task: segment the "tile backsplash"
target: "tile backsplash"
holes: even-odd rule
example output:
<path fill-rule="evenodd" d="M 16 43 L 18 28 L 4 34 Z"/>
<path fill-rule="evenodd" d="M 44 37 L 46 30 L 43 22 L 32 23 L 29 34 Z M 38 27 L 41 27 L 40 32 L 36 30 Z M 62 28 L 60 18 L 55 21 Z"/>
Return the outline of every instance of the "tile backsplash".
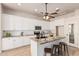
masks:
<path fill-rule="evenodd" d="M 30 35 L 34 35 L 34 31 L 36 30 L 16 30 L 10 31 L 12 30 L 8 31 L 10 30 L 6 31 L 3 31 L 3 37 L 6 37 L 6 33 L 10 33 L 12 37 L 15 36 L 21 36 L 21 33 L 23 33 L 23 36 Z M 51 30 L 42 30 L 46 33 L 47 33 Z"/>

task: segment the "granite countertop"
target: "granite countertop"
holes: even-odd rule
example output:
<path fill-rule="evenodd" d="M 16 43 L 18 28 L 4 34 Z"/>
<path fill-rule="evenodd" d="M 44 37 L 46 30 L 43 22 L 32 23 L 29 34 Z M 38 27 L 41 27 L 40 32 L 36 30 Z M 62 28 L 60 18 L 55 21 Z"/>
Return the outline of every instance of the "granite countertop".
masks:
<path fill-rule="evenodd" d="M 54 37 L 50 37 L 37 39 L 38 38 L 32 37 L 31 39 L 37 42 L 38 43 L 43 44 L 55 41 L 56 40 L 64 39 L 66 37 L 62 36 L 58 36 Z"/>

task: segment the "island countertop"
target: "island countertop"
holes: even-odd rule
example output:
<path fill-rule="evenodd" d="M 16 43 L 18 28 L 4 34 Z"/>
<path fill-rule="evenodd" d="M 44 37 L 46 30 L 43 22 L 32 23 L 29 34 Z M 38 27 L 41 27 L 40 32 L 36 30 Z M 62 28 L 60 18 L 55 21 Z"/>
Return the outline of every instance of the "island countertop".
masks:
<path fill-rule="evenodd" d="M 41 38 L 38 39 L 35 37 L 30 38 L 35 41 L 39 44 L 43 44 L 51 42 L 58 40 L 64 39 L 66 37 L 62 36 L 57 36 L 53 37 Z"/>

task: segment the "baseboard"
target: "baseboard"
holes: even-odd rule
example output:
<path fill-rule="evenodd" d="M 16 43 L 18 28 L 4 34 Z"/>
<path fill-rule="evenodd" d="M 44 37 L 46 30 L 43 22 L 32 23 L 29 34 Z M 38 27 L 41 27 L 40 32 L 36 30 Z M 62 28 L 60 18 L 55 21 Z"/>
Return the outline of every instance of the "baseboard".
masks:
<path fill-rule="evenodd" d="M 78 48 L 79 48 L 79 47 L 68 45 L 69 47 Z"/>

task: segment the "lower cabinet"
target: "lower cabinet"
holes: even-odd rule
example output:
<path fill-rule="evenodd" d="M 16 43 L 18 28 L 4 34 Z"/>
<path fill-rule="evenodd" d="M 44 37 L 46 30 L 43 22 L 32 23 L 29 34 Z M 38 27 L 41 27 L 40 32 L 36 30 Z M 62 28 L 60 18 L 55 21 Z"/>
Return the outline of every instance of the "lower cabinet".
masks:
<path fill-rule="evenodd" d="M 9 38 L 6 38 L 2 39 L 2 50 L 6 50 L 14 48 L 13 44 L 13 40 Z"/>
<path fill-rule="evenodd" d="M 31 44 L 30 43 L 30 38 L 24 37 L 10 37 L 8 38 L 3 38 L 2 41 L 2 50 L 7 50 L 19 47 L 27 45 Z"/>
<path fill-rule="evenodd" d="M 22 40 L 23 38 L 23 45 L 29 45 L 30 43 L 30 38 L 28 36 L 27 38 L 23 37 Z"/>
<path fill-rule="evenodd" d="M 25 40 L 17 37 L 12 39 L 14 40 L 13 41 L 14 43 L 13 42 L 14 46 L 13 44 L 14 48 L 15 48 L 19 47 L 23 45 L 23 40 Z"/>

